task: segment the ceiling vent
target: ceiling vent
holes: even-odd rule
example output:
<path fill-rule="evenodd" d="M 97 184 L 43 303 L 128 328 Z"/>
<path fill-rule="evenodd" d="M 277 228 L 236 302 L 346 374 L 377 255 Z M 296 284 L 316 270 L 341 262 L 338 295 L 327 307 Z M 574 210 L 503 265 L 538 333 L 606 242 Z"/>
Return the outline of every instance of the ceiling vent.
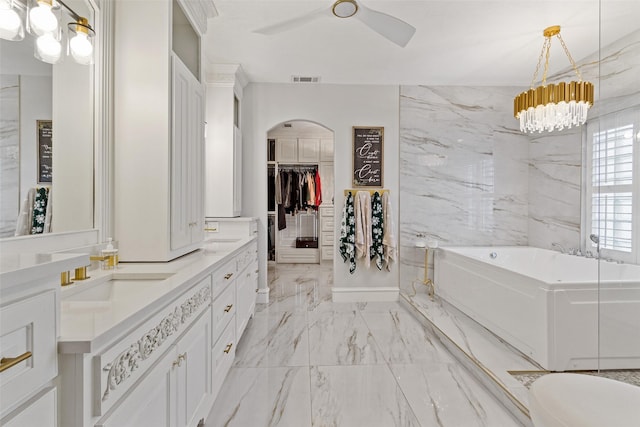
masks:
<path fill-rule="evenodd" d="M 292 76 L 291 80 L 293 84 L 294 83 L 319 83 L 320 81 L 320 77 L 318 76 Z"/>

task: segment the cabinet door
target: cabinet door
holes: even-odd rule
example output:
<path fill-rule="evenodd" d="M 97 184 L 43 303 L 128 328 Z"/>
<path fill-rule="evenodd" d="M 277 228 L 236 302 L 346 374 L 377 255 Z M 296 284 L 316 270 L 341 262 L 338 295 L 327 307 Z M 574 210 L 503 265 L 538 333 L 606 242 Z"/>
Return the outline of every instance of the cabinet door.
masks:
<path fill-rule="evenodd" d="M 189 164 L 191 160 L 189 150 L 190 122 L 189 118 L 190 106 L 190 79 L 193 78 L 190 72 L 177 57 L 173 55 L 172 64 L 172 88 L 173 130 L 171 146 L 171 210 L 170 214 L 171 242 L 171 249 L 175 250 L 191 244 L 191 230 L 193 226 L 190 217 L 191 213 L 190 180 Z M 153 211 L 148 213 L 153 216 Z"/>
<path fill-rule="evenodd" d="M 298 162 L 298 143 L 297 139 L 293 138 L 278 138 L 276 141 L 276 161 L 282 163 L 294 163 Z"/>
<path fill-rule="evenodd" d="M 27 427 L 31 426 L 44 427 L 55 427 L 58 425 L 56 416 L 57 410 L 56 406 L 57 394 L 56 388 L 51 387 L 43 393 L 33 402 L 25 408 L 20 410 L 18 414 L 8 419 L 0 420 L 0 425 L 7 427 Z"/>
<path fill-rule="evenodd" d="M 298 161 L 303 162 L 318 163 L 320 156 L 320 139 L 311 139 L 299 138 L 298 141 Z"/>
<path fill-rule="evenodd" d="M 321 206 L 332 206 L 334 203 L 334 162 L 322 162 L 319 167 L 319 171 L 321 183 L 322 198 L 322 202 Z"/>
<path fill-rule="evenodd" d="M 171 347 L 167 352 L 145 375 L 135 387 L 130 395 L 122 399 L 120 403 L 115 406 L 100 420 L 96 423 L 96 427 L 175 427 L 175 415 L 176 417 L 174 370 L 181 369 L 177 365 L 177 359 L 175 347 Z"/>
<path fill-rule="evenodd" d="M 190 230 L 190 244 L 201 242 L 204 238 L 204 167 L 205 151 L 204 128 L 205 117 L 204 113 L 205 99 L 205 93 L 204 88 L 195 78 L 191 78 L 189 98 L 191 112 L 191 125 L 189 131 L 189 140 L 188 149 L 190 161 L 190 179 L 188 197 L 189 195 L 189 212 L 188 221 L 191 225 Z"/>
<path fill-rule="evenodd" d="M 211 313 L 208 309 L 202 314 L 199 320 L 194 323 L 176 345 L 180 364 L 176 370 L 177 398 L 177 427 L 196 426 L 198 419 L 206 416 L 209 408 L 205 407 L 211 392 L 211 329 Z"/>
<path fill-rule="evenodd" d="M 320 139 L 320 162 L 334 162 L 334 143 L 333 139 Z"/>

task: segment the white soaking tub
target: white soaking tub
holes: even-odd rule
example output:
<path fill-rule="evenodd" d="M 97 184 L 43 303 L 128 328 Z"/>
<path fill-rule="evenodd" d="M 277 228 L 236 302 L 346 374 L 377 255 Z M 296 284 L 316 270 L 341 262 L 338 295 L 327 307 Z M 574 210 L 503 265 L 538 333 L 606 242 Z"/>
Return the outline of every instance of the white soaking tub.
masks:
<path fill-rule="evenodd" d="M 600 292 L 598 292 L 598 260 L 561 254 L 553 251 L 531 247 L 512 246 L 508 247 L 447 247 L 436 250 L 434 277 L 436 294 L 481 324 L 546 369 L 552 371 L 604 369 L 640 369 L 640 266 L 600 261 Z"/>

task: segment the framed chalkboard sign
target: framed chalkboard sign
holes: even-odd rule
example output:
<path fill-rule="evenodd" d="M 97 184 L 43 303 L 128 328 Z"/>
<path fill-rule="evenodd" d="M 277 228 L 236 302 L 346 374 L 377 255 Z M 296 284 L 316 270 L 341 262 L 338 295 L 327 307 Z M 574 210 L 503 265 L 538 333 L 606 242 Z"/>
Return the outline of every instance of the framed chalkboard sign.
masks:
<path fill-rule="evenodd" d="M 384 127 L 353 127 L 353 187 L 383 187 L 383 157 Z"/>
<path fill-rule="evenodd" d="M 37 120 L 37 141 L 38 163 L 38 183 L 52 183 L 52 120 Z"/>

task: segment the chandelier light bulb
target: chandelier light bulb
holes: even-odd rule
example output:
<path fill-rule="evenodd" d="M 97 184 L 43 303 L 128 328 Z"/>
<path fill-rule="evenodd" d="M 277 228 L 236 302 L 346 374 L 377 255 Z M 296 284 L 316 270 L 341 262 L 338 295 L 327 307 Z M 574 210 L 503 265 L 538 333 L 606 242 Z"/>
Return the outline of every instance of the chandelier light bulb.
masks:
<path fill-rule="evenodd" d="M 57 63 L 60 60 L 62 48 L 61 47 L 61 43 L 51 34 L 49 33 L 44 35 L 37 38 L 36 43 L 36 57 L 41 60 L 48 63 L 53 64 Z"/>
<path fill-rule="evenodd" d="M 0 38 L 11 41 L 21 41 L 24 37 L 24 30 L 21 19 L 17 11 L 12 8 L 10 3 L 5 0 L 0 0 Z"/>
<path fill-rule="evenodd" d="M 30 9 L 29 12 L 29 17 L 30 31 L 36 35 L 41 36 L 47 33 L 51 33 L 56 31 L 58 27 L 58 21 L 55 15 L 52 11 L 52 4 L 45 1 L 38 1 L 37 6 Z"/>
<path fill-rule="evenodd" d="M 89 40 L 87 34 L 82 32 L 78 32 L 69 42 L 70 50 L 73 57 L 78 63 L 86 65 L 90 63 L 92 59 L 93 49 L 93 45 Z"/>

